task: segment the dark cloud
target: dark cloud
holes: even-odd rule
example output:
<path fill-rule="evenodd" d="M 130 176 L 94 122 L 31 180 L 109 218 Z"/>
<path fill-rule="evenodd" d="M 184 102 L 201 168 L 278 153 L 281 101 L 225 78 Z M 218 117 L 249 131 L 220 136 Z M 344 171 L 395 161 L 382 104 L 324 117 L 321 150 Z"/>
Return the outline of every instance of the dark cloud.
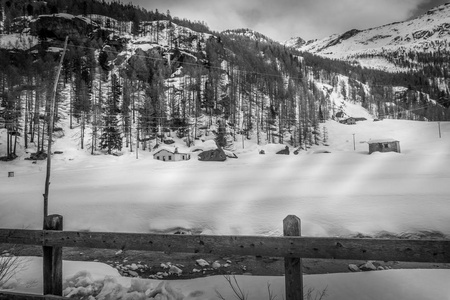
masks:
<path fill-rule="evenodd" d="M 415 17 L 421 15 L 425 13 L 429 10 L 435 7 L 446 3 L 449 0 L 425 0 L 417 6 L 417 8 L 411 12 L 411 17 Z"/>
<path fill-rule="evenodd" d="M 448 0 L 300 0 L 188 0 L 132 0 L 133 3 L 149 10 L 158 9 L 161 13 L 170 10 L 172 16 L 194 20 L 205 21 L 213 31 L 221 31 L 226 29 L 249 28 L 260 32 L 278 41 L 282 41 L 292 37 L 300 36 L 304 39 L 322 38 L 332 34 L 342 33 L 351 29 L 365 29 L 399 21 L 403 21 L 426 12 L 430 8 L 443 4 Z"/>

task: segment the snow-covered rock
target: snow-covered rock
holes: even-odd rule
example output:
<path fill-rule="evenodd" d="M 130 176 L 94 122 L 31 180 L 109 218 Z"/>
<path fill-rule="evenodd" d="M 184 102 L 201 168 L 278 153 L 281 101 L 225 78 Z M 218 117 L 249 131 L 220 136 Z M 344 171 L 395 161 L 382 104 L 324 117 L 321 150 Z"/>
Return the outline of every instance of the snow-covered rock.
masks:
<path fill-rule="evenodd" d="M 363 271 L 373 271 L 377 270 L 377 268 L 374 264 L 374 262 L 370 261 L 366 262 L 366 263 L 359 266 L 359 269 Z"/>
<path fill-rule="evenodd" d="M 359 267 L 357 265 L 353 264 L 349 264 L 348 267 L 349 270 L 353 272 L 359 272 L 361 271 Z"/>
<path fill-rule="evenodd" d="M 198 259 L 197 261 L 196 259 L 196 262 L 199 266 L 204 267 L 210 266 L 210 265 L 206 260 L 202 259 Z"/>
<path fill-rule="evenodd" d="M 171 266 L 169 269 L 169 274 L 176 275 L 180 276 L 183 272 L 181 269 L 176 266 Z"/>

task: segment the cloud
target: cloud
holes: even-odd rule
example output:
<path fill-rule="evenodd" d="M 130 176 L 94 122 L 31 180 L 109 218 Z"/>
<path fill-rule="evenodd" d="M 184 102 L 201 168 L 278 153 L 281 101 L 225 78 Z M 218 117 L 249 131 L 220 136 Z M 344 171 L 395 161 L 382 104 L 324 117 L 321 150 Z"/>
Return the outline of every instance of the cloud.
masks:
<path fill-rule="evenodd" d="M 252 28 L 256 26 L 262 21 L 264 21 L 262 15 L 261 11 L 257 9 L 245 9 L 245 10 L 237 12 L 238 16 L 243 20 L 246 25 L 247 23 L 247 27 Z"/>
<path fill-rule="evenodd" d="M 322 38 L 335 33 L 342 33 L 351 29 L 365 29 L 399 21 L 403 21 L 422 13 L 428 9 L 443 3 L 447 0 L 275 0 L 220 0 L 132 0 L 133 3 L 149 10 L 157 8 L 161 12 L 165 12 L 168 8 L 173 16 L 195 20 L 205 21 L 213 31 L 221 31 L 226 29 L 249 28 L 260 32 L 276 40 L 282 41 L 295 36 L 299 36 L 305 39 Z"/>
<path fill-rule="evenodd" d="M 419 4 L 415 9 L 411 11 L 411 17 L 414 17 L 422 14 L 431 9 L 435 7 L 446 3 L 448 1 L 446 0 L 426 0 Z"/>

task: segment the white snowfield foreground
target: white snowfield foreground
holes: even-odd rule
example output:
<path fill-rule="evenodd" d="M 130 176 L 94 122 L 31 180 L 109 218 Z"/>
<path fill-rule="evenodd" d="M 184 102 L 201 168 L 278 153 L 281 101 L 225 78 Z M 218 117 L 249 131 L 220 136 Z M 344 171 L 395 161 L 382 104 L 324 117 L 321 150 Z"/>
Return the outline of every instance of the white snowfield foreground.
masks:
<path fill-rule="evenodd" d="M 85 296 L 95 294 L 97 299 L 155 299 L 182 300 L 195 299 L 199 300 L 218 299 L 217 291 L 226 299 L 235 299 L 232 289 L 223 276 L 217 276 L 187 280 L 162 281 L 147 279 L 136 279 L 120 277 L 117 270 L 104 264 L 91 262 L 80 262 L 64 261 L 64 295 L 69 296 Z M 326 299 L 341 300 L 355 299 L 398 300 L 421 300 L 450 299 L 450 287 L 448 283 L 450 279 L 450 270 L 388 270 L 363 273 L 353 273 L 310 275 L 304 276 L 305 290 L 314 289 L 313 296 L 326 289 Z M 284 299 L 284 277 L 248 276 L 235 276 L 238 284 L 250 300 L 268 299 L 268 286 L 277 299 Z M 5 286 L 12 290 L 33 293 L 42 293 L 42 259 L 34 257 L 23 258 L 24 267 L 20 273 Z"/>

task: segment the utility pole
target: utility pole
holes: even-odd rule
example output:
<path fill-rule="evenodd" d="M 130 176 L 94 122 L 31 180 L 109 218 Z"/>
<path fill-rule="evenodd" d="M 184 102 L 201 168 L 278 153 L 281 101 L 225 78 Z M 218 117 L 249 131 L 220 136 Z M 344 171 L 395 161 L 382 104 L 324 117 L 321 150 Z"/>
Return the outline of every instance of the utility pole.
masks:
<path fill-rule="evenodd" d="M 356 149 L 355 138 L 355 134 L 353 134 L 353 138 L 354 152 Z"/>
<path fill-rule="evenodd" d="M 438 122 L 439 134 L 439 138 L 443 138 L 441 136 L 441 129 L 440 122 Z"/>
<path fill-rule="evenodd" d="M 139 145 L 139 129 L 141 128 L 136 128 L 136 137 L 137 135 L 136 140 L 136 159 L 138 159 Z"/>
<path fill-rule="evenodd" d="M 53 88 L 51 103 L 50 108 L 49 128 L 48 135 L 47 160 L 47 165 L 46 176 L 44 198 L 44 223 L 47 216 L 48 216 L 48 200 L 50 180 L 51 162 L 51 151 L 52 137 L 54 126 L 53 121 L 54 123 L 54 117 L 56 97 L 58 83 L 63 61 L 67 47 L 68 39 L 68 35 L 65 40 L 64 49 L 60 61 Z"/>

